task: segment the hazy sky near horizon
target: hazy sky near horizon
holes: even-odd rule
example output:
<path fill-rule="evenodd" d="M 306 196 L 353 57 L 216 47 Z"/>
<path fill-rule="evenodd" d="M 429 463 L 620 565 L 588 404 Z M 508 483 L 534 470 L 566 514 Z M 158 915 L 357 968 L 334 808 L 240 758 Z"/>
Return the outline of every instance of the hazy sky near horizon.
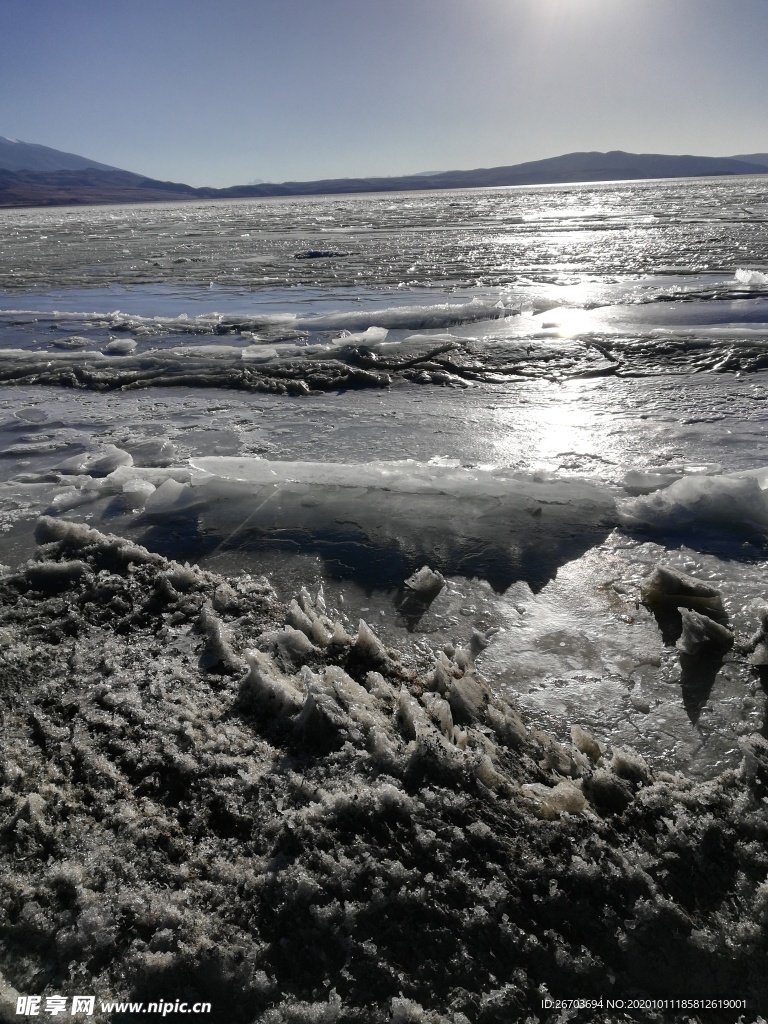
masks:
<path fill-rule="evenodd" d="M 511 164 L 578 150 L 610 150 L 721 155 L 768 151 L 768 59 L 768 0 L 433 0 L 0 0 L 0 134 L 69 151 L 157 178 L 220 186 L 260 179 L 273 181 L 393 174 Z"/>

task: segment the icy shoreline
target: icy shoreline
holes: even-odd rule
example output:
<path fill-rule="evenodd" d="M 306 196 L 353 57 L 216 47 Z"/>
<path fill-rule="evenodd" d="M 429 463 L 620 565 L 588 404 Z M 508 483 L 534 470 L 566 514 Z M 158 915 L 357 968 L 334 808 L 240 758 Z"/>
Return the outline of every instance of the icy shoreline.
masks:
<path fill-rule="evenodd" d="M 491 693 L 465 650 L 446 650 L 432 662 L 389 652 L 365 624 L 352 636 L 318 595 L 281 606 L 265 579 L 224 577 L 174 563 L 131 542 L 48 517 L 39 523 L 37 559 L 0 578 L 0 675 L 7 754 L 2 780 L 0 973 L 23 994 L 98 993 L 100 997 L 148 999 L 165 994 L 213 1002 L 212 1021 L 495 1022 L 557 1020 L 541 1008 L 542 997 L 747 997 L 750 1011 L 766 1011 L 768 987 L 758 965 L 767 950 L 768 742 L 758 734 L 743 740 L 742 766 L 703 784 L 651 769 L 631 750 L 606 750 L 576 727 L 570 737 L 548 735 Z M 708 1012 L 706 1020 L 735 1021 L 739 1011 Z M 670 1012 L 623 1018 L 671 1021 Z M 590 1010 L 590 1021 L 616 1019 Z"/>

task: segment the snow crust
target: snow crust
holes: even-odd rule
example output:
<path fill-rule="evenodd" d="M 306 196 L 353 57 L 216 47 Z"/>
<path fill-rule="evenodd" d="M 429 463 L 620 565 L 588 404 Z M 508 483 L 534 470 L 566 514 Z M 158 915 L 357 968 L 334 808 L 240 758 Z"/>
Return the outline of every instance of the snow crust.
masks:
<path fill-rule="evenodd" d="M 366 623 L 349 634 L 321 593 L 299 592 L 291 606 L 280 606 L 266 581 L 245 576 L 229 579 L 155 555 L 130 541 L 50 517 L 38 524 L 39 554 L 0 580 L 0 655 L 7 742 L 0 795 L 0 889 L 5 921 L 0 938 L 0 969 L 12 991 L 62 994 L 86 990 L 212 1000 L 215 1022 L 428 1020 L 443 1024 L 541 1019 L 541 991 L 640 993 L 644 997 L 739 994 L 764 1001 L 766 979 L 753 968 L 766 943 L 768 745 L 762 736 L 745 737 L 743 765 L 704 785 L 653 770 L 631 748 L 608 748 L 579 724 L 560 736 L 545 731 L 491 691 L 466 651 L 435 651 L 431 666 L 388 649 Z"/>

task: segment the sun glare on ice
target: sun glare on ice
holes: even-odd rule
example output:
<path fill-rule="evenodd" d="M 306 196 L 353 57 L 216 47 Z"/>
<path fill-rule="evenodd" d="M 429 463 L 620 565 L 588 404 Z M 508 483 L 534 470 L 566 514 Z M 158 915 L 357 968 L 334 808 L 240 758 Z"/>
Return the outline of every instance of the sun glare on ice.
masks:
<path fill-rule="evenodd" d="M 519 406 L 505 410 L 496 409 L 497 419 L 493 442 L 501 464 L 527 471 L 543 470 L 549 472 L 564 470 L 579 474 L 596 470 L 602 475 L 607 466 L 621 461 L 621 453 L 614 450 L 616 446 L 605 421 L 584 391 L 595 386 L 594 382 L 572 381 L 548 387 L 546 392 L 523 408 Z M 524 460 L 521 465 L 521 452 Z"/>

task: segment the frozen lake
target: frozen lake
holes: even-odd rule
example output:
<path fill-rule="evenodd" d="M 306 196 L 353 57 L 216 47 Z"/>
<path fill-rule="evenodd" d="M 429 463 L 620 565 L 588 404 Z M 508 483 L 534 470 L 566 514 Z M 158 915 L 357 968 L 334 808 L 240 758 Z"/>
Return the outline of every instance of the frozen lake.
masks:
<path fill-rule="evenodd" d="M 33 521 L 45 512 L 134 538 L 156 551 L 226 573 L 266 572 L 283 597 L 320 584 L 349 621 L 371 619 L 389 643 L 432 651 L 484 637 L 476 662 L 496 692 L 511 696 L 556 733 L 578 721 L 610 743 L 632 743 L 654 764 L 708 777 L 740 761 L 739 736 L 765 728 L 765 691 L 746 649 L 764 610 L 768 501 L 764 497 L 768 314 L 768 248 L 762 180 L 750 178 L 386 195 L 0 213 L 0 234 L 7 259 L 0 281 L 2 560 L 13 564 L 33 553 Z M 736 644 L 728 654 L 689 663 L 640 600 L 640 583 L 661 563 L 717 585 Z M 426 563 L 448 582 L 430 606 L 409 613 L 404 580 Z"/>
<path fill-rule="evenodd" d="M 485 1024 L 619 1019 L 658 1022 L 764 1020 L 767 906 L 768 470 L 768 239 L 764 179 L 747 178 L 147 206 L 0 212 L 0 689 L 4 756 L 0 771 L 0 1000 L 31 993 L 210 1001 L 215 1021 Z M 546 1008 L 548 996 L 587 1000 L 585 1010 Z"/>

